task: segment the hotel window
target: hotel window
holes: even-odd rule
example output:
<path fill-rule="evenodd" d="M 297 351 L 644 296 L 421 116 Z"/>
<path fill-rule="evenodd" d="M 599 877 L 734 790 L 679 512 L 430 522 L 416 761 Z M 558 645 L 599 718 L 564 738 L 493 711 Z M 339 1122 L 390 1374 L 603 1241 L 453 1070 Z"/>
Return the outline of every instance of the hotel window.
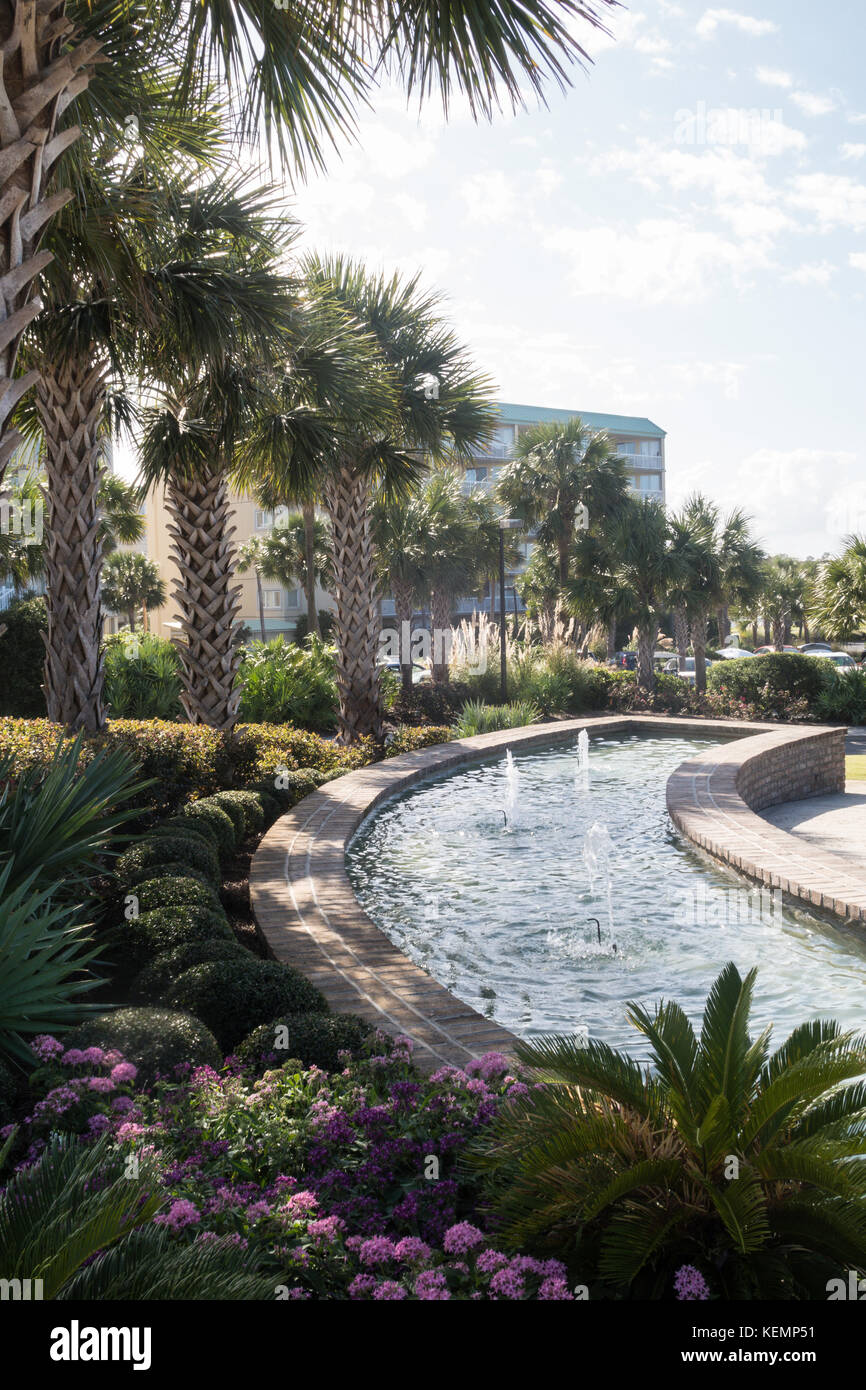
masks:
<path fill-rule="evenodd" d="M 486 455 L 493 457 L 502 458 L 507 457 L 511 454 L 514 443 L 514 425 L 506 425 L 495 428 L 486 447 Z"/>
<path fill-rule="evenodd" d="M 274 512 L 269 510 L 255 509 L 254 525 L 256 530 L 261 530 L 270 529 L 274 523 Z"/>
<path fill-rule="evenodd" d="M 282 590 L 269 590 L 265 589 L 262 594 L 262 602 L 264 610 L 282 610 Z"/>
<path fill-rule="evenodd" d="M 286 604 L 289 609 L 298 609 L 301 605 L 301 594 L 299 589 L 288 590 Z"/>
<path fill-rule="evenodd" d="M 661 458 L 661 445 L 659 440 L 643 440 L 638 443 L 637 452 L 641 457 L 647 457 L 657 459 Z"/>

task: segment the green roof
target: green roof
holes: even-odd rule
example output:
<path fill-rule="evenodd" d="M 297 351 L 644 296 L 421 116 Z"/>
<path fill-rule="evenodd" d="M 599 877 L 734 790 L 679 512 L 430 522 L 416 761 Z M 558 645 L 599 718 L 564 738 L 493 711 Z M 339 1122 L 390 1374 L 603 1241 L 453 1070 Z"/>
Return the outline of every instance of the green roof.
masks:
<path fill-rule="evenodd" d="M 635 435 L 659 438 L 664 438 L 667 433 L 647 418 L 608 414 L 579 410 L 572 410 L 497 402 L 496 406 L 505 423 L 532 424 L 555 422 L 565 422 L 578 415 L 589 427 L 607 430 L 614 434 Z"/>

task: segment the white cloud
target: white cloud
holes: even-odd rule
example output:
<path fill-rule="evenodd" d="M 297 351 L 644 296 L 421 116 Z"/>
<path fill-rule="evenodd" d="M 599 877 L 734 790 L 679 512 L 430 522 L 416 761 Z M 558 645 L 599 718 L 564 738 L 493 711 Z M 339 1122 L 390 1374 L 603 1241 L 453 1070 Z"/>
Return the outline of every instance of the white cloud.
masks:
<path fill-rule="evenodd" d="M 813 216 L 819 230 L 825 231 L 840 227 L 848 227 L 859 230 L 866 227 L 866 184 L 859 183 L 848 176 L 818 173 L 798 176 L 794 179 L 788 197 L 789 204 L 805 211 Z"/>
<path fill-rule="evenodd" d="M 429 209 L 427 204 L 424 200 L 405 193 L 397 195 L 391 200 L 412 230 L 418 232 L 427 224 L 429 217 Z"/>
<path fill-rule="evenodd" d="M 858 472 L 858 458 L 855 452 L 800 447 L 789 450 L 761 448 L 751 453 L 732 469 L 706 468 L 708 489 L 724 507 L 745 502 L 747 511 L 754 517 L 756 532 L 768 549 L 801 555 L 809 553 L 820 555 L 837 547 L 844 531 L 841 524 Z"/>
<path fill-rule="evenodd" d="M 723 280 L 739 284 L 746 283 L 752 270 L 769 264 L 765 249 L 759 242 L 739 242 L 674 218 L 645 219 L 627 231 L 606 226 L 582 229 L 570 227 L 539 228 L 539 237 L 547 250 L 561 254 L 567 261 L 566 277 L 574 293 L 580 296 L 598 296 L 629 301 L 646 307 L 666 303 L 693 304 L 702 300 Z"/>
<path fill-rule="evenodd" d="M 756 79 L 766 85 L 787 89 L 793 85 L 793 79 L 790 74 L 783 70 L 760 66 L 755 71 Z"/>
<path fill-rule="evenodd" d="M 461 183 L 460 192 L 466 204 L 470 221 L 482 223 L 506 223 L 515 216 L 519 207 L 516 184 L 501 171 L 491 171 L 472 176 Z"/>
<path fill-rule="evenodd" d="M 836 272 L 836 268 L 832 263 L 825 261 L 815 263 L 805 263 L 784 275 L 786 280 L 803 285 L 826 285 Z"/>
<path fill-rule="evenodd" d="M 707 9 L 696 25 L 696 33 L 703 38 L 713 37 L 721 25 L 729 25 L 750 36 L 762 36 L 777 31 L 777 25 L 771 21 L 757 18 L 727 9 Z"/>
<path fill-rule="evenodd" d="M 836 103 L 832 98 L 823 96 L 805 91 L 796 91 L 791 93 L 791 100 L 806 114 L 810 116 L 819 116 L 828 114 L 836 109 Z"/>
<path fill-rule="evenodd" d="M 866 252 L 851 252 L 849 255 L 849 264 L 856 269 L 866 271 Z"/>
<path fill-rule="evenodd" d="M 845 142 L 838 148 L 842 159 L 848 161 L 862 159 L 866 154 L 866 144 Z"/>

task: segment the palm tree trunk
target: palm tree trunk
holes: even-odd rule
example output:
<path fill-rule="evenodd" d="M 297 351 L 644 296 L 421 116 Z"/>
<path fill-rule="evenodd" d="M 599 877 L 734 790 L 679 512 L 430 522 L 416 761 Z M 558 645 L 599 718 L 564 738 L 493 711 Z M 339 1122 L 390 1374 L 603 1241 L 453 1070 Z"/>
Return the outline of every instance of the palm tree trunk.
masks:
<path fill-rule="evenodd" d="M 52 259 L 51 252 L 37 250 L 50 219 L 73 195 L 69 189 L 46 194 L 50 172 L 57 159 L 81 134 L 75 125 L 55 135 L 56 120 L 72 99 L 87 87 L 90 71 L 102 45 L 92 38 L 62 54 L 61 49 L 73 33 L 73 24 L 65 17 L 63 0 L 8 0 L 0 9 L 0 278 L 0 480 L 21 436 L 5 425 L 16 402 L 38 381 L 39 372 L 34 369 L 15 379 L 15 363 L 21 335 L 42 307 L 31 297 L 35 278 Z M 92 672 L 86 672 L 82 689 L 69 694 L 89 709 L 85 721 L 76 727 L 89 727 L 86 720 L 97 717 L 91 687 Z"/>
<path fill-rule="evenodd" d="M 375 561 L 370 522 L 370 491 L 367 479 L 358 475 L 350 463 L 344 463 L 326 485 L 325 504 L 331 521 L 335 588 L 336 677 L 339 695 L 338 738 L 344 744 L 366 734 L 377 738 L 381 730 L 380 694 L 377 661 L 378 632 L 376 596 Z"/>
<path fill-rule="evenodd" d="M 769 645 L 771 642 L 771 635 L 770 622 L 768 616 L 763 616 L 763 645 Z"/>
<path fill-rule="evenodd" d="M 102 542 L 98 498 L 102 469 L 98 431 L 104 404 L 107 364 L 74 359 L 58 364 L 45 364 L 35 397 L 44 432 L 48 507 L 48 541 L 46 549 L 46 587 L 48 618 L 44 683 L 48 718 L 72 730 L 99 731 L 104 725 L 102 638 L 104 618 L 101 595 Z"/>
<path fill-rule="evenodd" d="M 706 615 L 702 615 L 692 620 L 691 627 L 691 637 L 695 663 L 695 688 L 697 693 L 706 693 L 706 656 L 708 620 Z"/>
<path fill-rule="evenodd" d="M 444 683 L 448 681 L 450 638 L 451 631 L 452 599 L 449 594 L 441 591 L 434 591 L 431 597 L 431 616 L 433 644 L 432 674 L 434 682 Z M 506 622 L 504 613 L 501 621 Z"/>
<path fill-rule="evenodd" d="M 133 608 L 129 610 L 127 614 L 130 631 L 131 633 L 135 633 L 135 609 Z"/>
<path fill-rule="evenodd" d="M 267 638 L 266 633 L 264 612 L 263 593 L 260 569 L 256 566 L 254 570 L 255 574 L 257 593 L 257 602 L 260 626 L 260 634 L 262 643 L 266 643 Z"/>
<path fill-rule="evenodd" d="M 728 604 L 721 604 L 718 610 L 717 616 L 719 647 L 723 646 L 730 630 L 729 613 Z"/>
<path fill-rule="evenodd" d="M 759 643 L 758 634 L 758 624 L 757 619 L 752 622 L 751 628 L 752 632 L 753 648 L 757 647 Z"/>
<path fill-rule="evenodd" d="M 320 630 L 316 600 L 315 551 L 315 507 L 311 504 L 303 504 L 302 511 L 304 530 L 305 564 L 305 575 L 304 588 L 307 608 L 308 632 L 320 637 Z"/>
<path fill-rule="evenodd" d="M 616 649 L 616 633 L 617 627 L 616 620 L 612 619 L 607 627 L 607 656 L 608 660 L 612 660 Z"/>
<path fill-rule="evenodd" d="M 402 691 L 403 695 L 411 695 L 413 682 L 411 639 L 411 623 L 414 610 L 414 594 L 411 585 L 400 579 L 391 579 L 391 587 L 395 605 L 395 614 L 398 630 Z M 404 637 L 407 630 L 410 634 L 410 643 L 407 650 L 404 641 Z"/>
<path fill-rule="evenodd" d="M 673 619 L 675 643 L 678 654 L 678 670 L 682 673 L 686 668 L 689 635 L 688 630 L 688 622 L 685 609 L 678 605 L 673 612 Z"/>
<path fill-rule="evenodd" d="M 772 638 L 774 647 L 776 651 L 782 651 L 784 646 L 785 635 L 785 625 L 784 616 L 780 614 L 774 614 L 772 617 Z"/>
<path fill-rule="evenodd" d="M 638 627 L 637 656 L 637 685 L 646 691 L 653 691 L 655 684 L 655 678 L 653 658 L 654 650 L 654 641 L 657 625 L 654 618 L 651 627 Z"/>
<path fill-rule="evenodd" d="M 193 481 L 170 478 L 167 487 L 173 555 L 181 576 L 174 580 L 174 597 L 180 609 L 180 620 L 186 640 L 175 639 L 183 671 L 181 702 L 191 723 L 204 724 L 222 731 L 234 728 L 241 692 L 236 686 L 236 675 L 239 663 L 234 626 L 240 603 L 241 586 L 234 584 L 233 528 L 230 524 L 230 508 L 225 469 L 217 467 Z"/>

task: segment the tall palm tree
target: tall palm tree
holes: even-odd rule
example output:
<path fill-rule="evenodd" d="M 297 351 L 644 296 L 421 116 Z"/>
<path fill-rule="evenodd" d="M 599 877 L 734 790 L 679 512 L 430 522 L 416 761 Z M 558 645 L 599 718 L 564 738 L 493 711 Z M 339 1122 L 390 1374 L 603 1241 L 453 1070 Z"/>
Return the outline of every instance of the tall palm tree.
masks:
<path fill-rule="evenodd" d="M 159 608 L 166 602 L 167 592 L 165 583 L 160 578 L 158 567 L 139 552 L 115 552 L 108 557 L 104 568 L 103 585 L 104 601 L 110 612 L 126 614 L 131 633 L 136 630 L 136 612 Z"/>
<path fill-rule="evenodd" d="M 763 612 L 771 627 L 773 645 L 777 651 L 782 651 L 786 640 L 790 635 L 791 625 L 796 612 L 804 605 L 806 585 L 795 558 L 783 555 L 769 557 L 763 568 L 762 598 Z"/>
<path fill-rule="evenodd" d="M 706 1275 L 711 1295 L 731 1298 L 827 1298 L 827 1278 L 866 1269 L 866 1172 L 862 1136 L 866 1113 L 866 1042 L 828 1021 L 805 1022 L 772 1052 L 769 1028 L 752 1037 L 749 1021 L 756 970 L 744 977 L 729 963 L 709 990 L 699 1034 L 678 1004 L 662 1000 L 654 1010 L 632 1002 L 628 1018 L 644 1039 L 651 1065 L 646 1067 L 601 1042 L 552 1037 L 517 1043 L 518 1056 L 539 1084 L 502 1109 L 477 1140 L 477 1165 L 490 1174 L 490 1200 L 498 1234 L 517 1249 L 564 1255 L 584 1283 L 599 1279 L 618 1297 L 671 1298 L 675 1274 L 687 1262 Z"/>
<path fill-rule="evenodd" d="M 866 535 L 852 535 L 845 538 L 843 553 L 822 564 L 815 584 L 813 614 L 822 631 L 831 640 L 844 641 L 866 626 Z"/>
<path fill-rule="evenodd" d="M 603 30 L 600 14 L 612 9 L 616 0 L 498 0 L 481 13 L 473 0 L 458 0 L 445 11 L 409 0 L 380 8 L 361 0 L 312 6 L 305 0 L 283 0 L 279 6 L 257 0 L 205 0 L 190 6 L 167 0 L 144 0 L 121 7 L 107 0 L 9 0 L 0 10 L 0 44 L 4 57 L 0 88 L 0 230 L 4 250 L 0 265 L 5 327 L 0 337 L 0 477 L 20 438 L 6 427 L 11 409 L 36 381 L 36 369 L 14 376 L 19 338 L 39 310 L 33 297 L 34 281 L 51 257 L 38 247 L 49 222 L 70 197 L 69 189 L 48 190 L 58 157 L 75 143 L 88 119 L 87 84 L 98 60 L 112 58 L 111 45 L 121 34 L 115 22 L 119 8 L 126 20 L 125 41 L 114 49 L 118 62 L 132 44 L 175 60 L 180 68 L 176 89 L 180 105 L 220 86 L 240 138 L 249 140 L 262 126 L 269 144 L 274 143 L 295 176 L 324 165 L 326 150 L 353 132 L 355 114 L 386 71 L 422 100 L 438 89 L 446 110 L 453 91 L 464 93 L 475 117 L 490 117 L 504 95 L 516 106 L 528 88 L 542 97 L 547 81 L 568 85 L 568 63 L 590 61 L 571 29 L 576 19 Z M 148 106 L 133 107 L 106 82 L 100 101 L 122 128 L 130 117 L 146 129 Z"/>
<path fill-rule="evenodd" d="M 761 588 L 764 553 L 752 535 L 750 518 L 739 508 L 734 508 L 717 527 L 717 549 L 720 574 L 721 601 L 717 612 L 719 645 L 723 644 L 730 631 L 728 612 L 730 605 L 749 607 Z"/>
<path fill-rule="evenodd" d="M 675 629 L 680 665 L 683 670 L 683 626 L 690 637 L 695 661 L 695 689 L 699 694 L 706 691 L 706 656 L 709 616 L 723 598 L 722 566 L 717 539 L 718 509 L 700 494 L 693 494 L 686 502 L 680 514 L 670 519 L 671 547 L 678 560 L 677 573 L 668 595 L 674 611 Z"/>
<path fill-rule="evenodd" d="M 257 536 L 252 536 L 237 550 L 236 567 L 238 574 L 246 574 L 252 569 L 255 577 L 261 642 L 267 641 L 265 625 L 262 583 L 263 566 L 265 561 L 265 543 L 264 538 Z"/>
<path fill-rule="evenodd" d="M 305 506 L 301 512 L 291 513 L 276 524 L 264 544 L 262 574 L 289 589 L 296 581 L 304 592 L 307 604 L 308 630 L 316 636 L 320 636 L 316 600 L 317 585 L 329 589 L 332 582 L 330 537 L 328 525 L 323 518 L 316 516 L 315 507 Z M 315 627 L 309 628 L 310 612 L 315 616 Z"/>
<path fill-rule="evenodd" d="M 607 622 L 628 612 L 634 615 L 638 636 L 637 682 L 644 690 L 652 691 L 655 683 L 653 658 L 659 622 L 667 597 L 683 573 L 683 560 L 672 544 L 669 522 L 662 505 L 653 499 L 628 497 L 601 536 L 586 534 L 579 540 L 577 573 L 568 583 L 566 594 L 572 610 L 580 616 L 594 610 Z"/>
<path fill-rule="evenodd" d="M 377 497 L 372 510 L 372 525 L 375 548 L 377 583 L 393 597 L 399 644 L 402 689 L 404 695 L 411 695 L 413 681 L 411 635 L 409 644 L 405 640 L 406 631 L 411 634 L 412 619 L 417 607 L 429 600 L 428 575 L 424 565 L 424 543 L 429 525 L 426 491 L 420 491 L 404 501 L 396 501 L 385 494 Z"/>
<path fill-rule="evenodd" d="M 535 532 L 539 542 L 556 549 L 559 582 L 564 590 L 571 578 L 571 554 L 581 521 L 599 526 L 620 508 L 629 492 L 625 465 L 606 432 L 591 429 L 577 416 L 565 423 L 540 424 L 526 431 L 518 440 L 514 460 L 501 471 L 496 494 L 505 507 L 516 511 Z"/>
<path fill-rule="evenodd" d="M 283 496 L 319 491 L 330 520 L 333 552 L 337 684 L 340 696 L 339 737 L 346 743 L 361 735 L 377 735 L 381 726 L 375 553 L 372 529 L 372 498 L 378 489 L 399 498 L 419 484 L 428 462 L 465 458 L 488 436 L 494 420 L 488 401 L 492 384 L 473 369 L 465 349 L 441 317 L 439 296 L 422 290 L 418 279 L 372 274 L 352 259 L 310 257 L 304 262 L 305 282 L 313 304 L 320 306 L 320 321 L 310 358 L 317 366 L 316 376 L 289 378 L 288 387 L 298 392 L 288 413 L 282 399 L 260 425 L 244 480 L 257 475 Z M 262 462 L 269 441 L 271 465 Z M 435 391 L 427 389 L 431 377 L 438 384 Z"/>

